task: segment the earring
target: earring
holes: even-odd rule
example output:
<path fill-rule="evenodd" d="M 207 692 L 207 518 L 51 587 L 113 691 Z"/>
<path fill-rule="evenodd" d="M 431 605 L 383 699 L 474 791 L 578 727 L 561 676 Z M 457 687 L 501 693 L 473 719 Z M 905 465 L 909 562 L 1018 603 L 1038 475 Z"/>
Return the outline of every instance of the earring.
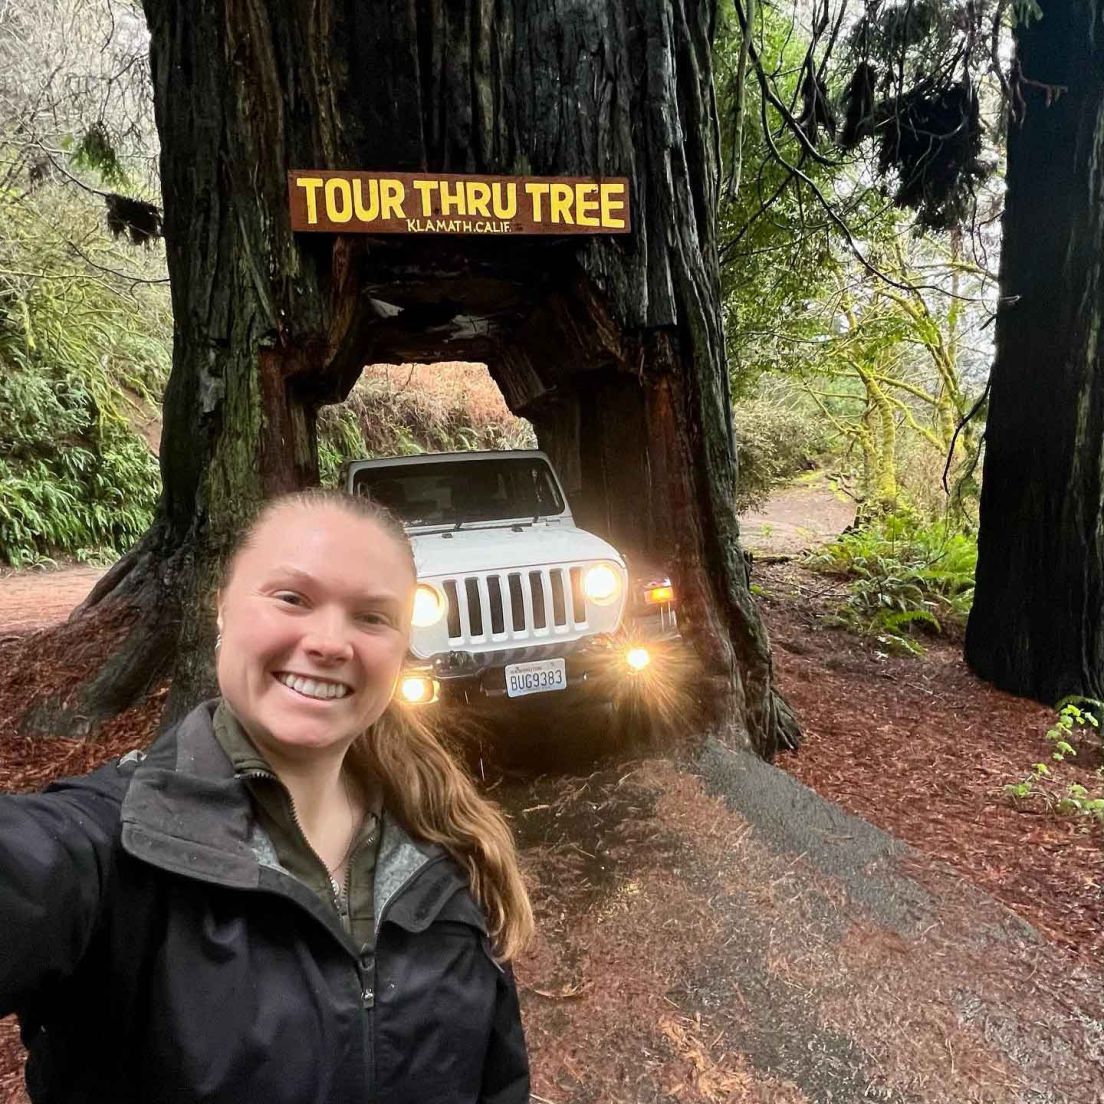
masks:
<path fill-rule="evenodd" d="M 221 647 L 222 640 L 222 636 L 221 631 L 218 631 L 214 647 L 216 652 L 217 653 Z"/>

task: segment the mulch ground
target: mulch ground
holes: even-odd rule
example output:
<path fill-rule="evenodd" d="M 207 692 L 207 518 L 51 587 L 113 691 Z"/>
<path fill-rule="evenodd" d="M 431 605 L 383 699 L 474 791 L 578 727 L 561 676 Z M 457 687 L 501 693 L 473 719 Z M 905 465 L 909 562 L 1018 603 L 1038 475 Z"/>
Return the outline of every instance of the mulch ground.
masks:
<path fill-rule="evenodd" d="M 502 783 L 497 789 L 519 832 L 542 934 L 519 968 L 539 1104 L 573 1101 L 769 1101 L 781 1104 L 815 1099 L 782 1074 L 766 1074 L 735 1041 L 748 1027 L 716 1011 L 702 949 L 741 944 L 716 906 L 716 888 L 689 887 L 684 876 L 696 863 L 753 862 L 745 827 L 684 775 L 663 762 L 609 769 L 597 775 Z M 824 796 L 943 862 L 1033 924 L 1068 963 L 1071 978 L 1101 959 L 1104 948 L 1104 853 L 1099 829 L 1029 807 L 1013 808 L 1001 790 L 1050 752 L 1043 735 L 1053 715 L 1040 706 L 994 691 L 968 673 L 955 644 L 933 641 L 921 658 L 887 656 L 847 632 L 822 627 L 820 617 L 835 599 L 834 583 L 787 563 L 754 569 L 774 650 L 777 681 L 801 718 L 805 738 L 800 754 L 781 756 L 778 764 Z M 15 721 L 34 703 L 61 704 L 126 626 L 104 624 L 96 637 L 79 625 L 0 637 L 0 791 L 38 790 L 52 777 L 80 773 L 149 740 L 165 691 L 101 729 L 94 741 L 68 742 L 16 731 Z M 948 1081 L 947 1096 L 929 1090 L 916 1099 L 1011 1101 L 1013 1079 L 980 1044 L 957 1041 L 963 1014 L 947 1013 L 946 1022 L 911 1025 L 913 1036 L 929 1030 L 937 1046 L 916 1046 L 904 1068 L 902 1043 L 887 1048 L 877 1072 L 894 1091 L 917 1091 L 908 1078 Z M 884 971 L 880 993 L 892 991 L 896 949 L 856 928 L 839 960 L 841 970 Z M 0 1104 L 21 1102 L 21 1051 L 13 1022 L 0 1020 Z M 732 885 L 731 893 L 755 894 L 780 927 L 800 902 L 782 879 L 761 888 Z M 860 1031 L 858 1005 L 846 1002 L 840 980 L 838 1007 L 822 1004 L 819 1019 Z M 770 968 L 796 986 L 802 977 L 801 947 L 781 946 Z M 957 1087 L 972 1060 L 985 1091 L 961 1093 Z M 820 985 L 832 985 L 832 968 L 819 963 Z M 1048 993 L 1060 988 L 1064 978 L 1044 973 Z M 604 1054 L 639 1055 L 633 1062 L 604 1060 Z M 909 1007 L 910 993 L 901 992 L 894 1015 Z"/>
<path fill-rule="evenodd" d="M 843 584 L 789 562 L 758 567 L 752 574 L 764 591 L 759 601 L 769 628 L 778 683 L 800 718 L 804 735 L 800 752 L 780 756 L 777 764 L 825 797 L 948 865 L 1022 916 L 1075 958 L 1104 963 L 1104 838 L 1099 823 L 1056 815 L 1036 803 L 1013 805 L 1002 788 L 1029 775 L 1033 763 L 1050 760 L 1051 747 L 1044 735 L 1056 717 L 1051 709 L 998 691 L 971 674 L 962 659 L 960 642 L 928 638 L 923 657 L 886 655 L 877 645 L 846 632 L 822 627 L 821 619 L 842 596 Z M 1100 736 L 1061 770 L 1068 780 L 1099 788 Z"/>

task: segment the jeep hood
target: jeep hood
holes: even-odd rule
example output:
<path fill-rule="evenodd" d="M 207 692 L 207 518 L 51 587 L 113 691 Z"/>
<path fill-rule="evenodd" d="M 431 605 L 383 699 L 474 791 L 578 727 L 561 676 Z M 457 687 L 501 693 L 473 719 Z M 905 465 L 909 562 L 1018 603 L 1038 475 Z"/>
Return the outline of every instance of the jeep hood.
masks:
<path fill-rule="evenodd" d="M 410 534 L 420 579 L 424 579 L 600 560 L 610 560 L 623 565 L 623 559 L 613 546 L 591 533 L 573 526 L 538 524 L 523 524 L 518 532 L 508 527 L 475 528 Z"/>

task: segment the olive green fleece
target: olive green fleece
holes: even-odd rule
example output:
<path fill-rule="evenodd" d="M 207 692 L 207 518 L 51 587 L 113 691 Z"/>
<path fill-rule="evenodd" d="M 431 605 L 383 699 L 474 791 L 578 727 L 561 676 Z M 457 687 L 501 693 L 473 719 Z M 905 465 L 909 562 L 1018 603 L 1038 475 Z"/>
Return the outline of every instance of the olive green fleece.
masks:
<path fill-rule="evenodd" d="M 213 717 L 214 735 L 238 775 L 244 777 L 258 821 L 270 839 L 282 866 L 292 875 L 309 887 L 330 907 L 336 910 L 344 927 L 363 950 L 371 949 L 374 942 L 373 884 L 380 839 L 381 787 L 374 780 L 357 778 L 367 802 L 366 815 L 351 850 L 343 892 L 336 895 L 327 869 L 307 840 L 298 821 L 291 795 L 225 702 L 220 700 Z"/>

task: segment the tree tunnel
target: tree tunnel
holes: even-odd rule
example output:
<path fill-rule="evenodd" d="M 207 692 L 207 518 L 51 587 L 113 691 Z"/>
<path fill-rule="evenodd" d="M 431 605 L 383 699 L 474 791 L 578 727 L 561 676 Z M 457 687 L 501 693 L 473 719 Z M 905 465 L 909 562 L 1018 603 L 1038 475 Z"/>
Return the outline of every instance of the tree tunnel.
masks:
<path fill-rule="evenodd" d="M 177 716 L 212 687 L 213 588 L 228 542 L 257 497 L 317 481 L 316 412 L 344 400 L 366 362 L 477 360 L 487 364 L 512 411 L 529 419 L 564 479 L 580 523 L 670 568 L 681 594 L 681 619 L 703 667 L 694 710 L 702 729 L 768 754 L 797 735 L 791 714 L 773 689 L 768 642 L 749 590 L 733 506 L 735 468 L 718 291 L 715 209 L 719 165 L 710 51 L 716 6 L 691 0 L 575 0 L 553 6 L 524 0 L 396 0 L 367 6 L 324 0 L 273 5 L 227 5 L 218 0 L 145 0 L 162 156 L 165 228 L 176 330 L 161 452 L 165 494 L 151 532 L 102 580 L 80 616 L 112 617 L 120 624 L 117 655 L 69 703 L 67 716 L 88 721 L 121 709 L 168 671 L 174 680 L 166 712 Z M 295 234 L 288 218 L 287 172 L 294 168 L 628 177 L 634 230 L 625 236 Z"/>

